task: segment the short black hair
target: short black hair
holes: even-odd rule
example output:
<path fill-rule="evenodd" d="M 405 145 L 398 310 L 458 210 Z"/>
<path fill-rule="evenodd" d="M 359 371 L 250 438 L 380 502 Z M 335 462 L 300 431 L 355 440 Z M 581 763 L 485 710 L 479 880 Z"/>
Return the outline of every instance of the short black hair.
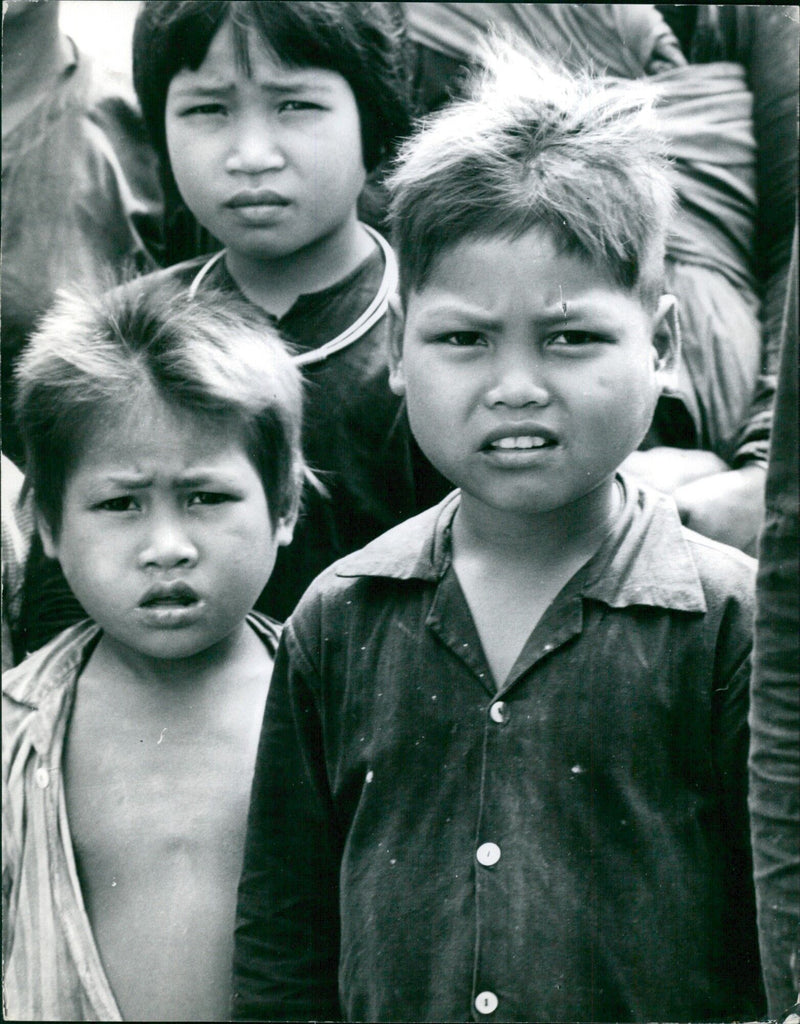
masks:
<path fill-rule="evenodd" d="M 194 71 L 202 64 L 211 42 L 224 23 L 231 21 L 236 45 L 246 67 L 249 35 L 255 34 L 267 51 L 289 66 L 321 68 L 340 73 L 352 89 L 360 114 L 363 161 L 368 173 L 393 151 L 394 142 L 409 133 L 411 120 L 410 89 L 403 14 L 400 3 L 364 2 L 321 2 L 317 0 L 145 0 L 137 17 L 133 38 L 133 71 L 134 85 L 150 137 L 163 162 L 166 176 L 170 177 L 165 128 L 165 112 L 168 87 L 174 75 L 184 68 Z"/>

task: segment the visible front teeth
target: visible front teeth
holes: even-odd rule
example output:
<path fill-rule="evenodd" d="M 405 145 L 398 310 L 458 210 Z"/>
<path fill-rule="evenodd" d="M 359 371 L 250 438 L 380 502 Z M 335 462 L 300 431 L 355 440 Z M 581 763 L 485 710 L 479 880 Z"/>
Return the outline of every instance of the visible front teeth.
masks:
<path fill-rule="evenodd" d="M 544 438 L 536 436 L 524 436 L 520 437 L 504 437 L 492 443 L 492 447 L 504 450 L 527 450 L 546 446 L 548 442 Z"/>

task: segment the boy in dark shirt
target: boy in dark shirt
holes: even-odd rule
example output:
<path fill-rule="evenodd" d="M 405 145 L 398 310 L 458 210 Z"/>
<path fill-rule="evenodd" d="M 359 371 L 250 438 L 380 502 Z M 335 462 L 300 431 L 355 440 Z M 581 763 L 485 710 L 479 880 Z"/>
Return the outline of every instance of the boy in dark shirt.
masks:
<path fill-rule="evenodd" d="M 406 332 L 394 352 L 392 378 L 422 450 L 459 491 L 328 569 L 311 587 L 285 627 L 262 730 L 240 888 L 234 968 L 234 1014 L 238 1019 L 457 1020 L 750 1020 L 762 1011 L 746 805 L 747 697 L 750 666 L 754 561 L 682 527 L 673 502 L 616 472 L 647 431 L 659 393 L 674 372 L 676 348 L 672 298 L 663 294 L 663 255 L 672 197 L 646 106 L 638 94 L 536 71 L 522 58 L 498 55 L 476 96 L 440 114 L 407 145 L 391 184 Z"/>

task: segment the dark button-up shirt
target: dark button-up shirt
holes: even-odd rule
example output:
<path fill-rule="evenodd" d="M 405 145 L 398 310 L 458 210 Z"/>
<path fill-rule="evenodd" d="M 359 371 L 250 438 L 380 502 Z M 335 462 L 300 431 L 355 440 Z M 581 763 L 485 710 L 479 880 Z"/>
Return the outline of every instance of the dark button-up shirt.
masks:
<path fill-rule="evenodd" d="M 238 1019 L 457 1020 L 750 1020 L 761 1008 L 746 806 L 747 693 L 750 664 L 754 562 L 740 553 L 683 529 L 671 500 L 627 485 L 624 512 L 596 555 L 572 578 L 536 626 L 503 686 L 496 688 L 450 557 L 450 525 L 459 500 L 457 494 L 336 564 L 312 585 L 284 630 L 267 706 L 256 768 L 238 913 L 233 1015 Z"/>

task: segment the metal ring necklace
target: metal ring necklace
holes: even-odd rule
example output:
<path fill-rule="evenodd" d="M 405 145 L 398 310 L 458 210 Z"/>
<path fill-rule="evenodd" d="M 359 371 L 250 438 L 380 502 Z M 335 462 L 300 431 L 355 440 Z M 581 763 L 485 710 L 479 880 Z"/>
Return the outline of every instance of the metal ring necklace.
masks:
<path fill-rule="evenodd" d="M 363 227 L 378 245 L 384 255 L 384 269 L 382 279 L 374 297 L 368 306 L 351 325 L 338 335 L 318 348 L 300 354 L 294 357 L 294 362 L 301 366 L 322 362 L 330 356 L 352 344 L 370 330 L 386 313 L 392 299 L 397 293 L 399 275 L 396 257 L 391 247 L 381 234 L 370 226 L 362 223 Z M 224 257 L 227 250 L 223 249 L 211 257 L 198 272 L 189 288 L 189 299 L 193 301 L 203 280 L 211 269 Z"/>

